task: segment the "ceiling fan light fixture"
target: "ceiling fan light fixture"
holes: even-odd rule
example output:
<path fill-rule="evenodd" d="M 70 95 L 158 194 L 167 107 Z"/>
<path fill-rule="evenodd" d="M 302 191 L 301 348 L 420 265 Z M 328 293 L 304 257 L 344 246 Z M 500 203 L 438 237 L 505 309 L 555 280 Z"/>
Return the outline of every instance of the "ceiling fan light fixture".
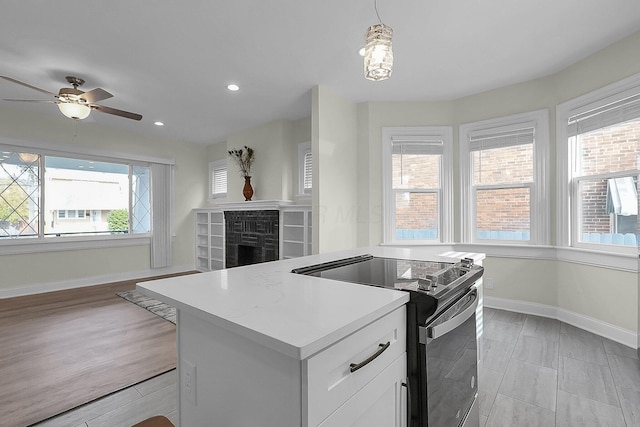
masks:
<path fill-rule="evenodd" d="M 382 23 L 378 23 L 369 27 L 366 33 L 365 40 L 364 69 L 364 74 L 366 79 L 374 81 L 379 81 L 387 79 L 392 76 L 393 66 L 393 61 L 392 40 L 393 32 L 392 28 Z"/>
<path fill-rule="evenodd" d="M 66 102 L 61 102 L 57 104 L 60 111 L 67 117 L 73 119 L 79 120 L 87 118 L 89 116 L 91 109 L 89 106 L 80 103 Z"/>

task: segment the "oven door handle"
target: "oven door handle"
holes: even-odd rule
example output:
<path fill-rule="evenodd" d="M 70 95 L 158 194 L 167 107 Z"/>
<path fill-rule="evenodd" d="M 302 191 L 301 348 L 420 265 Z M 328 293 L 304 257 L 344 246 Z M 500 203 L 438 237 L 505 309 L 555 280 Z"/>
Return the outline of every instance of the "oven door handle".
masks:
<path fill-rule="evenodd" d="M 458 314 L 445 322 L 435 326 L 423 328 L 426 329 L 426 334 L 428 338 L 435 339 L 446 334 L 459 326 L 469 319 L 473 314 L 474 316 L 478 303 L 477 292 L 474 291 L 473 296 L 474 298 L 473 303 Z"/>

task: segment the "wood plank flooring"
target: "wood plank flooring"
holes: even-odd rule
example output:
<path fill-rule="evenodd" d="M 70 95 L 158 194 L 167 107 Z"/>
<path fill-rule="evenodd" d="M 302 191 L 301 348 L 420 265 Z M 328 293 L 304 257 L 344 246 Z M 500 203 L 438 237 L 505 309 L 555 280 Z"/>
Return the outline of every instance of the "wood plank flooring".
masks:
<path fill-rule="evenodd" d="M 0 390 L 0 425 L 6 427 L 24 427 L 175 368 L 176 358 L 175 325 L 115 295 L 119 291 L 133 289 L 138 280 L 109 284 L 0 300 L 0 376 L 2 383 Z"/>

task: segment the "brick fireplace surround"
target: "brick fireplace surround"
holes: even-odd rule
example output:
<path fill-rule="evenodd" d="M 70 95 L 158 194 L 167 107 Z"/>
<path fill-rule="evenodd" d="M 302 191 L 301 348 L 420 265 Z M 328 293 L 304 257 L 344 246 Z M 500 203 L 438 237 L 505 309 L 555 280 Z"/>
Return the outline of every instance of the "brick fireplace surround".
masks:
<path fill-rule="evenodd" d="M 225 223 L 225 264 L 227 268 L 238 266 L 270 261 L 279 260 L 279 210 L 234 210 L 232 211 L 224 211 Z"/>

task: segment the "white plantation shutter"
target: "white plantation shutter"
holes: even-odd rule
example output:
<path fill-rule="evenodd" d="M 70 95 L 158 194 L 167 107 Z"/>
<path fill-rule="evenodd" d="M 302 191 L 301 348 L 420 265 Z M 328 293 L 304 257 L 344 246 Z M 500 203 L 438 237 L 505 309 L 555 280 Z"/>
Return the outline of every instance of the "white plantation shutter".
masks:
<path fill-rule="evenodd" d="M 308 196 L 312 194 L 313 184 L 313 162 L 311 142 L 298 143 L 298 195 Z"/>
<path fill-rule="evenodd" d="M 220 160 L 209 163 L 210 191 L 210 197 L 215 198 L 224 197 L 227 192 L 227 167 L 226 160 Z"/>
<path fill-rule="evenodd" d="M 304 169 L 303 182 L 303 187 L 305 192 L 311 191 L 312 187 L 312 154 L 310 149 L 307 153 L 306 151 L 304 155 L 303 165 Z"/>
<path fill-rule="evenodd" d="M 227 170 L 221 168 L 214 170 L 213 176 L 213 184 L 212 182 L 213 194 L 226 193 L 227 189 Z"/>

